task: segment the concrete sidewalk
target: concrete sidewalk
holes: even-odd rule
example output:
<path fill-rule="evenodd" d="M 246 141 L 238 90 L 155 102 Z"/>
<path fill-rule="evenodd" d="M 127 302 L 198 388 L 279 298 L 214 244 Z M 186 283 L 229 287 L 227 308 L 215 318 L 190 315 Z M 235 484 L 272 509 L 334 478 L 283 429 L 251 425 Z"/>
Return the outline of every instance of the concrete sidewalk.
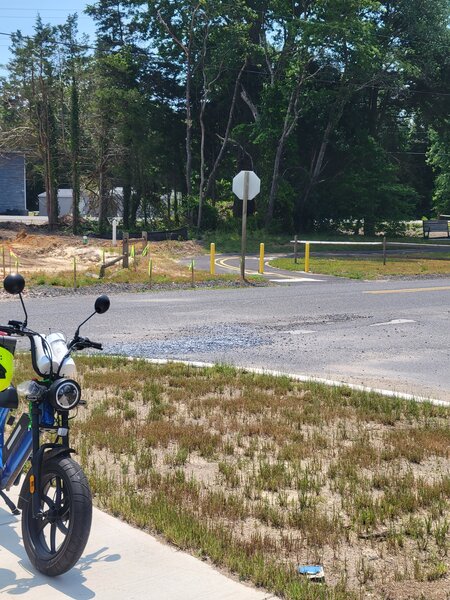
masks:
<path fill-rule="evenodd" d="M 49 578 L 34 571 L 22 546 L 20 517 L 12 516 L 1 501 L 0 508 L 0 597 L 20 596 L 30 600 L 58 600 L 63 599 L 86 600 L 94 598 L 102 600 L 266 600 L 275 596 L 248 587 L 226 577 L 204 562 L 164 544 L 142 531 L 134 528 L 96 509 L 94 511 L 91 535 L 83 556 L 71 571 L 57 578 Z"/>

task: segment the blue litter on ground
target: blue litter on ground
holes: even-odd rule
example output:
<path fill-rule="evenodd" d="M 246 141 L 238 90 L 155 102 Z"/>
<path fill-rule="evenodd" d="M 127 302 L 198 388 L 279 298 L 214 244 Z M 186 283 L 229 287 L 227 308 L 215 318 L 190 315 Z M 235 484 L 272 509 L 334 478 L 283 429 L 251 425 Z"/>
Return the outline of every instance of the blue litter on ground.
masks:
<path fill-rule="evenodd" d="M 313 581 L 323 581 L 325 577 L 324 568 L 320 565 L 301 565 L 297 567 L 298 574 L 306 576 L 309 579 Z"/>

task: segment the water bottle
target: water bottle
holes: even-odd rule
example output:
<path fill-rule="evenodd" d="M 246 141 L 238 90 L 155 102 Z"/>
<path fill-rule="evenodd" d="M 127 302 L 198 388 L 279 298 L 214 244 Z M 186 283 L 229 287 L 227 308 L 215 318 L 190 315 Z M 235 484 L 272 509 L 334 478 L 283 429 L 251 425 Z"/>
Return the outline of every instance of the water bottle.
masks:
<path fill-rule="evenodd" d="M 37 335 L 33 336 L 35 347 L 36 364 L 37 368 L 41 374 L 45 375 L 50 373 L 50 360 L 44 352 L 42 338 Z"/>
<path fill-rule="evenodd" d="M 62 361 L 67 354 L 68 350 L 65 337 L 63 333 L 56 332 L 46 336 L 46 340 L 51 349 L 52 359 L 52 365 L 53 371 L 55 374 L 58 370 Z M 72 378 L 76 376 L 76 368 L 75 363 L 70 356 L 65 359 L 61 368 L 59 374 L 64 377 Z"/>

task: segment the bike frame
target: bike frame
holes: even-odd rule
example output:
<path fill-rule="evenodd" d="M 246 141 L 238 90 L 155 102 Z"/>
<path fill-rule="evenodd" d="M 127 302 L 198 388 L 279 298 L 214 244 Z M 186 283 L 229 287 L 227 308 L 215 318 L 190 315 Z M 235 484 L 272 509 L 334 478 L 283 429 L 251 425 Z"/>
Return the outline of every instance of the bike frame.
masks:
<path fill-rule="evenodd" d="M 3 462 L 3 456 L 1 457 L 0 468 L 1 477 L 0 482 L 0 490 L 9 489 L 14 483 L 21 472 L 26 462 L 30 458 L 33 447 L 33 440 L 32 431 L 28 430 L 21 440 L 15 451 L 9 454 L 5 462 Z M 7 449 L 8 442 L 12 444 L 14 440 L 10 437 L 8 441 L 4 445 L 4 429 L 11 409 L 0 408 L 0 446 L 3 452 Z"/>
<path fill-rule="evenodd" d="M 0 325 L 0 331 L 12 336 L 29 337 L 31 348 L 32 367 L 42 381 L 36 381 L 38 388 L 35 393 L 26 395 L 29 402 L 29 411 L 21 416 L 4 446 L 4 431 L 11 408 L 17 408 L 17 396 L 14 388 L 12 398 L 7 398 L 0 410 L 0 495 L 14 514 L 18 513 L 17 509 L 3 491 L 19 483 L 19 477 L 27 460 L 31 459 L 31 467 L 23 483 L 18 506 L 22 509 L 25 496 L 30 492 L 32 500 L 32 516 L 36 518 L 42 514 L 41 504 L 41 478 L 43 462 L 50 458 L 68 456 L 75 451 L 69 447 L 69 410 L 78 404 L 65 410 L 51 394 L 58 391 L 50 389 L 54 383 L 65 378 L 60 374 L 63 365 L 73 351 L 89 348 L 102 349 L 101 344 L 79 336 L 81 326 L 96 314 L 102 314 L 109 309 L 110 301 L 106 295 L 102 295 L 97 298 L 94 305 L 94 312 L 79 325 L 72 340 L 67 347 L 67 353 L 59 361 L 59 365 L 54 371 L 52 350 L 43 336 L 27 327 L 28 316 L 22 297 L 25 281 L 20 274 L 11 274 L 4 279 L 5 290 L 12 294 L 18 294 L 25 316 L 25 321 L 9 321 L 7 326 Z M 41 372 L 37 360 L 37 343 L 43 344 L 44 354 L 49 360 L 49 369 Z M 51 431 L 55 436 L 55 442 L 40 444 L 40 431 Z M 72 385 L 78 386 L 78 395 L 81 388 L 72 380 Z"/>
<path fill-rule="evenodd" d="M 4 431 L 11 408 L 0 408 L 0 447 L 2 454 L 0 458 L 0 492 L 19 482 L 19 477 L 27 461 L 31 458 L 31 468 L 23 485 L 29 485 L 32 496 L 32 510 L 33 516 L 38 516 L 40 512 L 41 500 L 41 487 L 40 483 L 42 462 L 47 451 L 53 456 L 61 454 L 69 454 L 75 451 L 69 447 L 69 417 L 68 412 L 53 409 L 47 400 L 29 399 L 29 412 L 22 415 L 8 440 L 4 444 Z M 59 442 L 40 444 L 40 438 L 41 430 L 53 432 Z M 54 425 L 40 423 L 45 407 L 52 409 L 54 420 Z M 30 338 L 31 344 L 32 363 L 34 370 L 42 376 L 36 365 L 35 346 L 32 334 L 25 335 Z M 48 380 L 36 381 L 40 385 L 48 387 L 57 376 L 53 373 Z M 14 449 L 8 452 L 5 461 L 3 457 L 9 446 Z M 15 438 L 20 438 L 18 443 L 14 446 Z M 26 427 L 26 431 L 19 429 Z"/>

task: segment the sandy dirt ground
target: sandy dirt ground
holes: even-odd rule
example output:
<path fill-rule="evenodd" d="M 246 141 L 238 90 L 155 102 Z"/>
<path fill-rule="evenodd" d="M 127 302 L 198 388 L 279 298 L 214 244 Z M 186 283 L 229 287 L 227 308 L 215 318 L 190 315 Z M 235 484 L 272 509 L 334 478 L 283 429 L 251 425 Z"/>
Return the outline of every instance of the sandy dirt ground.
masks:
<path fill-rule="evenodd" d="M 102 240 L 88 237 L 85 244 L 82 236 L 64 235 L 52 235 L 34 231 L 36 230 L 23 227 L 18 230 L 6 226 L 0 226 L 0 253 L 4 249 L 4 266 L 5 272 L 16 269 L 17 260 L 21 272 L 28 273 L 42 272 L 53 273 L 68 271 L 72 270 L 74 256 L 77 262 L 77 268 L 81 271 L 90 271 L 97 272 L 101 266 L 104 252 L 107 261 L 121 252 L 121 241 L 117 242 L 116 248 L 112 248 L 111 240 Z M 161 257 L 181 258 L 202 253 L 201 248 L 194 242 L 151 242 L 151 252 Z M 135 243 L 136 253 L 141 252 L 146 243 L 141 239 L 130 240 L 130 246 Z M 3 261 L 3 256 L 0 255 L 0 262 Z"/>

